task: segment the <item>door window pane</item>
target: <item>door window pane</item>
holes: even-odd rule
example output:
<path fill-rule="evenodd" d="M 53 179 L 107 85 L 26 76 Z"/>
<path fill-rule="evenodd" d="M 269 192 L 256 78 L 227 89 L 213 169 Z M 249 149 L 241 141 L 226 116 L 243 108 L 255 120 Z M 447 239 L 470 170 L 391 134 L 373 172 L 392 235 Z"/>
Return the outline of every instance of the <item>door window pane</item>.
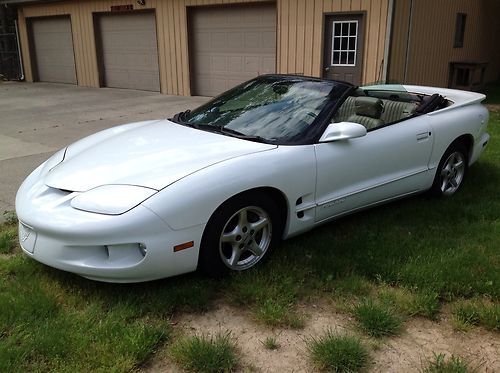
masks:
<path fill-rule="evenodd" d="M 350 34 L 353 35 L 357 35 L 357 26 L 358 26 L 357 22 L 351 22 L 350 25 Z"/>
<path fill-rule="evenodd" d="M 353 52 L 348 52 L 348 60 L 347 64 L 352 65 L 354 64 L 355 58 L 355 53 Z"/>
<path fill-rule="evenodd" d="M 348 49 L 348 38 L 342 38 L 341 41 L 341 49 L 347 51 Z"/>
<path fill-rule="evenodd" d="M 340 52 L 337 52 L 337 51 L 333 53 L 333 61 L 335 61 L 331 64 L 333 65 L 334 64 L 339 64 L 340 62 Z"/>
<path fill-rule="evenodd" d="M 354 51 L 356 48 L 356 37 L 349 37 L 349 49 L 350 51 Z"/>
<path fill-rule="evenodd" d="M 347 35 L 349 32 L 349 23 L 347 22 L 343 22 L 342 25 L 342 33 L 343 35 Z"/>
<path fill-rule="evenodd" d="M 347 53 L 349 52 L 341 52 L 341 55 L 340 64 L 345 65 L 347 64 Z"/>
<path fill-rule="evenodd" d="M 332 29 L 333 34 L 332 37 L 332 43 L 331 66 L 355 66 L 357 55 L 356 51 L 357 47 L 358 29 L 358 23 L 357 19 L 352 21 L 334 21 Z"/>
<path fill-rule="evenodd" d="M 341 33 L 341 28 L 342 24 L 339 22 L 335 23 L 334 21 L 334 34 L 339 35 L 341 35 L 342 31 Z"/>
<path fill-rule="evenodd" d="M 340 48 L 341 42 L 340 44 L 341 38 L 339 37 L 335 37 L 334 40 L 333 46 L 334 50 L 337 50 L 335 51 L 342 49 Z"/>

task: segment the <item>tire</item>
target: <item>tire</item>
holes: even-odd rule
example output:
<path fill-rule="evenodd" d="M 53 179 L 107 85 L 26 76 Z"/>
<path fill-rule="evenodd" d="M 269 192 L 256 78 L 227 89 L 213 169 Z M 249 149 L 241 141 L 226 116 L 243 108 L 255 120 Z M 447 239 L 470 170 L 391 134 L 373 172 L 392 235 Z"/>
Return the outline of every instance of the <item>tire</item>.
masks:
<path fill-rule="evenodd" d="M 281 239 L 282 231 L 282 220 L 276 203 L 268 196 L 264 194 L 243 194 L 230 199 L 220 206 L 214 213 L 207 224 L 202 239 L 198 264 L 200 270 L 212 277 L 219 278 L 233 271 L 237 272 L 247 270 L 266 260 L 272 250 Z"/>
<path fill-rule="evenodd" d="M 430 190 L 431 194 L 438 197 L 449 197 L 455 194 L 459 190 L 462 185 L 468 170 L 468 155 L 467 149 L 462 143 L 453 143 L 446 151 L 441 159 L 437 169 L 433 184 Z"/>

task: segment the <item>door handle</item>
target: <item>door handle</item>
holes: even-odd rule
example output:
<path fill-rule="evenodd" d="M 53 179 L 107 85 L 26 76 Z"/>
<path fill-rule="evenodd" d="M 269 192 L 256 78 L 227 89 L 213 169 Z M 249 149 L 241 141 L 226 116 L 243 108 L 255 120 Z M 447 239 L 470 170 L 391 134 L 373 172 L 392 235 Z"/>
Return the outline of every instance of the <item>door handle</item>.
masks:
<path fill-rule="evenodd" d="M 325 72 L 328 72 L 330 69 L 330 67 L 326 67 L 325 70 Z"/>
<path fill-rule="evenodd" d="M 431 132 L 426 132 L 422 133 L 416 135 L 417 142 L 422 141 L 430 137 L 431 136 Z"/>

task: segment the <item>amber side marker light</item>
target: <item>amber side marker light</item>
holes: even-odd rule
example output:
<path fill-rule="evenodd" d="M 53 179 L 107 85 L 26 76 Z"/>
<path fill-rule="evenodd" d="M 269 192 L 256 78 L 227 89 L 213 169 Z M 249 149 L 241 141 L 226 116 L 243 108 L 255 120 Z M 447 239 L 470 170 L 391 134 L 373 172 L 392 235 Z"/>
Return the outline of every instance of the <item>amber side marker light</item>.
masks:
<path fill-rule="evenodd" d="M 173 251 L 176 252 L 184 250 L 190 248 L 194 246 L 194 241 L 189 241 L 191 242 L 188 242 L 174 246 Z"/>

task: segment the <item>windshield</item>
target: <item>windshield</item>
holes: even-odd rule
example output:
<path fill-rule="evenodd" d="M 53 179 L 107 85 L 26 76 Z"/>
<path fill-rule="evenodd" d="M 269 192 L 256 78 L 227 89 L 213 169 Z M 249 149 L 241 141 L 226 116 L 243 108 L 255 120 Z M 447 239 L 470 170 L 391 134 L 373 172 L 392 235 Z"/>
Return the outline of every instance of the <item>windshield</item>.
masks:
<path fill-rule="evenodd" d="M 240 137 L 277 143 L 288 143 L 301 140 L 311 128 L 318 125 L 316 118 L 327 107 L 332 107 L 350 86 L 343 83 L 332 81 L 323 81 L 310 78 L 283 76 L 263 76 L 240 85 L 191 112 L 187 112 L 177 118 L 180 123 L 208 130 L 217 130 L 228 135 L 240 135 Z"/>
<path fill-rule="evenodd" d="M 398 84 L 391 84 L 375 83 L 368 85 L 362 86 L 358 88 L 358 92 L 362 95 L 373 96 L 390 99 L 395 101 L 406 102 L 420 101 L 423 96 L 408 91 L 404 85 Z"/>

